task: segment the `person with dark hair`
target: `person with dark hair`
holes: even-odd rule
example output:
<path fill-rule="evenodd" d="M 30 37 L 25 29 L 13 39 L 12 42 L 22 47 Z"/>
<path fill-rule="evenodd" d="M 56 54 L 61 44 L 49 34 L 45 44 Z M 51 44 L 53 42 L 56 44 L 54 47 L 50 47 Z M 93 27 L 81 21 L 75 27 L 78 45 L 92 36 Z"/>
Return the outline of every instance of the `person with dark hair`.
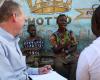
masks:
<path fill-rule="evenodd" d="M 40 52 L 41 54 L 41 50 L 42 50 L 44 45 L 43 40 L 42 38 L 36 35 L 36 28 L 34 24 L 29 24 L 27 30 L 28 34 L 29 32 L 29 37 L 26 38 L 28 39 L 25 39 L 23 46 L 24 46 L 23 50 L 23 54 L 27 55 L 26 56 L 27 65 L 28 64 L 31 66 L 37 66 L 38 68 L 39 64 L 39 59 L 35 58 L 35 56 L 39 56 Z"/>
<path fill-rule="evenodd" d="M 0 80 L 29 80 L 28 75 L 29 73 L 34 74 L 44 74 L 49 72 L 48 67 L 50 67 L 49 65 L 45 67 L 38 68 L 34 69 L 36 68 L 27 68 L 25 60 L 25 56 L 23 56 L 21 51 L 20 50 L 18 43 L 19 39 L 19 35 L 22 33 L 22 29 L 24 25 L 26 18 L 22 9 L 20 5 L 12 0 L 5 0 L 2 4 L 1 6 L 0 4 Z"/>
<path fill-rule="evenodd" d="M 67 28 L 65 27 L 67 26 L 69 17 L 68 17 L 64 14 L 60 14 L 57 18 L 58 30 L 51 35 L 50 40 L 52 45 L 52 49 L 55 55 L 55 60 L 53 61 L 55 61 L 54 65 L 55 63 L 55 70 L 62 75 L 68 78 L 68 80 L 75 80 L 75 68 L 76 62 L 75 58 L 76 58 L 75 56 L 77 49 L 77 42 L 74 43 L 76 43 L 74 46 L 71 42 L 71 38 L 73 37 L 71 37 L 69 32 Z"/>
<path fill-rule="evenodd" d="M 78 63 L 76 76 L 76 80 L 100 80 L 100 5 L 98 8 L 97 7 L 93 13 L 91 22 L 91 26 L 93 34 L 96 36 L 96 40 L 93 41 L 92 44 L 91 44 L 82 51 L 79 57 Z"/>

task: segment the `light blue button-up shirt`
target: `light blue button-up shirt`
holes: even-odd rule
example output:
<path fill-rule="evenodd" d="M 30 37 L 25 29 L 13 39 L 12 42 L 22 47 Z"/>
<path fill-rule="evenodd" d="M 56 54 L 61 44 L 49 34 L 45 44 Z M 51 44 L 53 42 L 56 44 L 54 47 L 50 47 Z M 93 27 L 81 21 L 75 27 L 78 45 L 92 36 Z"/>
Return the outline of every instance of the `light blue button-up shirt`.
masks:
<path fill-rule="evenodd" d="M 30 68 L 32 69 L 30 69 L 26 72 L 26 68 L 25 56 L 22 55 L 22 51 L 21 53 L 18 43 L 19 39 L 17 36 L 16 38 L 1 28 L 0 29 L 0 80 L 28 80 L 28 74 L 27 72 L 30 72 L 30 70 L 32 74 L 38 74 L 38 69 Z"/>

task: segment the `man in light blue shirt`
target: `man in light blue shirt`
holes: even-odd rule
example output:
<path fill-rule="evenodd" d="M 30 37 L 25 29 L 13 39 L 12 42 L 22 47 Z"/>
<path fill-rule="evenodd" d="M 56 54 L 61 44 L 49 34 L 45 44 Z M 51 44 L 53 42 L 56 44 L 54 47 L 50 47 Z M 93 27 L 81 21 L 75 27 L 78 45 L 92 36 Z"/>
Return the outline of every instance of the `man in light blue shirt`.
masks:
<path fill-rule="evenodd" d="M 28 75 L 29 74 L 44 74 L 49 72 L 48 68 L 50 68 L 50 66 L 43 67 L 39 68 L 31 68 L 27 69 L 26 65 L 25 58 L 22 54 L 19 47 L 18 43 L 19 39 L 18 36 L 22 31 L 22 27 L 23 29 L 24 23 L 26 18 L 21 7 L 18 3 L 14 2 L 15 1 L 7 0 L 9 1 L 5 1 L 0 8 L 0 80 L 29 80 Z"/>

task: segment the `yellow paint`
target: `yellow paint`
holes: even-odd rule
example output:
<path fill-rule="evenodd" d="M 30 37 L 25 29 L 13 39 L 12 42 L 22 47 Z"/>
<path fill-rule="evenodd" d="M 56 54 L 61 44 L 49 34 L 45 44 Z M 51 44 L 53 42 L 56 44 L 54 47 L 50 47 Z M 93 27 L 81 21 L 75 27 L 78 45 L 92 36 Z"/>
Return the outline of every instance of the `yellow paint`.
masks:
<path fill-rule="evenodd" d="M 65 12 L 70 10 L 71 8 L 72 0 L 67 0 L 69 1 L 65 2 L 62 0 L 54 0 L 46 1 L 46 2 L 43 0 L 37 0 L 35 1 L 35 5 L 32 5 L 32 0 L 27 0 L 29 7 L 32 13 L 43 14 L 54 13 L 61 12 Z"/>

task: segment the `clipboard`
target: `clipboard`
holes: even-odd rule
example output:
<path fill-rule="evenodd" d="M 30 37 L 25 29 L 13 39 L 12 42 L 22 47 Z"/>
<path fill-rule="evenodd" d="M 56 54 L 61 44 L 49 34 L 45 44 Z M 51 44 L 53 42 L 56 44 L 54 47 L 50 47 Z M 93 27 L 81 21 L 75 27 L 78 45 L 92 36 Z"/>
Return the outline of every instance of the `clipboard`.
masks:
<path fill-rule="evenodd" d="M 33 80 L 69 80 L 65 78 L 56 72 L 54 71 L 50 71 L 49 73 L 41 75 L 29 75 L 32 79 Z"/>

